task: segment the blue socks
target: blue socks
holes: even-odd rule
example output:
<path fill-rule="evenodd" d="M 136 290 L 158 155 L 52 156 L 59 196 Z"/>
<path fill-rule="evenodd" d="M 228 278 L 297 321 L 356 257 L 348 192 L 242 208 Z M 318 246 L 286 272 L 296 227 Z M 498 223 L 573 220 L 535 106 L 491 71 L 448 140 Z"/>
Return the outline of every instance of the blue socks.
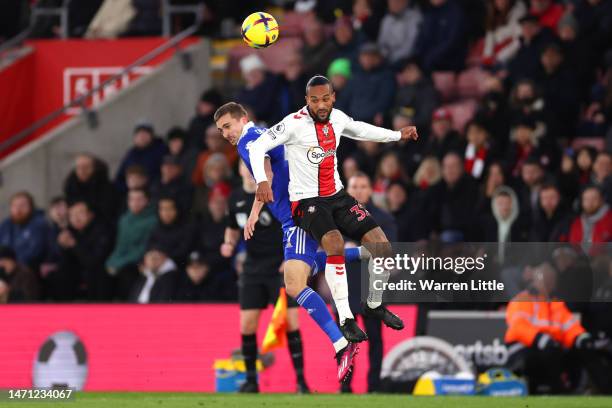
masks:
<path fill-rule="evenodd" d="M 327 335 L 335 346 L 339 343 L 345 343 L 346 341 L 343 336 L 336 323 L 332 317 L 325 303 L 318 293 L 309 287 L 307 287 L 297 296 L 296 300 L 299 305 L 306 309 L 310 316 Z"/>

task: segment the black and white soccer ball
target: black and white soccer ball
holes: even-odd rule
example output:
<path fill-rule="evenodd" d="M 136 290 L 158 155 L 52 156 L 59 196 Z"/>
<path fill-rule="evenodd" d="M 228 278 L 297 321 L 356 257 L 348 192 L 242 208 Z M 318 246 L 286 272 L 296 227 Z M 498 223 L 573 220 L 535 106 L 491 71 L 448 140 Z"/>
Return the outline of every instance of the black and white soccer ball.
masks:
<path fill-rule="evenodd" d="M 40 348 L 34 361 L 33 374 L 33 388 L 68 388 L 76 390 L 83 390 L 88 375 L 87 353 L 83 342 L 73 333 L 69 331 L 61 331 L 53 334 L 47 338 Z"/>

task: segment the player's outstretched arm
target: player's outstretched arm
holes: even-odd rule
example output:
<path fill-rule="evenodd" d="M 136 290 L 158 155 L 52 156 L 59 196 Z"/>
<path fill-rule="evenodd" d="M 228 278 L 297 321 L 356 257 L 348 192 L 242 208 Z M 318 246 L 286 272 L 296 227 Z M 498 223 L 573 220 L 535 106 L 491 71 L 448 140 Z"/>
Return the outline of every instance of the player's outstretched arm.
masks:
<path fill-rule="evenodd" d="M 345 136 L 357 140 L 381 142 L 389 142 L 403 140 L 418 140 L 418 133 L 415 126 L 410 126 L 403 128 L 399 131 L 395 131 L 372 125 L 368 123 L 354 120 L 348 118 L 343 134 Z"/>

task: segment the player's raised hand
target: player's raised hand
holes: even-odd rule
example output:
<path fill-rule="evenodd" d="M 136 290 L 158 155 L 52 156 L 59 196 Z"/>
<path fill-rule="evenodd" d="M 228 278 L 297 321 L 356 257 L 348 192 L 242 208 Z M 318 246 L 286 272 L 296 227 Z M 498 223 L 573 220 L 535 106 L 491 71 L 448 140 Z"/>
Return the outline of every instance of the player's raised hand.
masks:
<path fill-rule="evenodd" d="M 414 140 L 414 141 L 418 140 L 418 135 L 417 128 L 414 126 L 408 126 L 401 129 L 400 128 L 401 136 L 401 140 Z"/>
<path fill-rule="evenodd" d="M 273 194 L 272 190 L 268 181 L 261 181 L 257 186 L 256 195 L 256 199 L 264 203 L 269 203 L 274 201 Z"/>
<path fill-rule="evenodd" d="M 244 236 L 245 240 L 249 240 L 253 235 L 255 230 L 256 223 L 257 223 L 259 218 L 258 214 L 251 214 L 248 219 L 245 225 L 244 230 Z"/>

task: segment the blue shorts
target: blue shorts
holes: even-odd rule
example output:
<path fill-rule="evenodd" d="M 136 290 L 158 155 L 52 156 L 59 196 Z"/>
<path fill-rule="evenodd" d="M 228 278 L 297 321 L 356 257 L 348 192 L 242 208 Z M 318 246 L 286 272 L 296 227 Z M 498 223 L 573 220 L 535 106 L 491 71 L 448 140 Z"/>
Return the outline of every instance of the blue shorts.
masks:
<path fill-rule="evenodd" d="M 302 229 L 295 226 L 283 228 L 284 236 L 283 242 L 284 248 L 284 259 L 289 261 L 293 259 L 303 261 L 311 267 L 316 269 L 315 258 L 318 247 L 318 242 Z M 317 273 L 317 270 L 313 270 L 313 275 Z"/>

